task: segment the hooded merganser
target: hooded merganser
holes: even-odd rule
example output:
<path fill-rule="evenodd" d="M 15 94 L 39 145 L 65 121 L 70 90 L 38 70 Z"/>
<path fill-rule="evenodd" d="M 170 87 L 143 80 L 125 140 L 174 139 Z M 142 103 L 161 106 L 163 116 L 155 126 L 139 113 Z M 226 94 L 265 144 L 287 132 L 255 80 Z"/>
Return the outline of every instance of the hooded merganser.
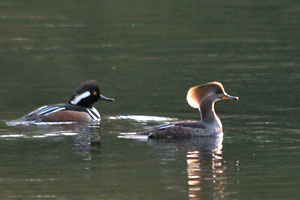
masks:
<path fill-rule="evenodd" d="M 221 100 L 238 100 L 238 97 L 228 95 L 225 91 L 223 85 L 219 82 L 211 82 L 192 87 L 188 90 L 187 95 L 187 102 L 191 107 L 199 109 L 200 113 L 201 119 L 200 121 L 191 121 L 193 120 L 175 122 L 154 127 L 148 129 L 134 134 L 137 136 L 142 136 L 140 135 L 148 136 L 148 138 L 186 138 L 204 136 L 218 136 L 223 135 L 223 129 L 222 124 L 219 118 L 215 112 L 214 107 L 215 102 Z M 136 138 L 132 135 L 127 138 Z M 120 136 L 122 137 L 126 138 L 126 136 Z"/>
<path fill-rule="evenodd" d="M 75 92 L 71 97 L 68 103 L 62 104 L 49 105 L 43 106 L 18 119 L 12 122 L 81 122 L 100 121 L 101 118 L 99 113 L 96 108 L 91 105 L 99 100 L 110 101 L 114 101 L 114 99 L 103 96 L 100 92 L 100 88 L 98 82 L 94 80 L 90 80 L 83 83 Z"/>

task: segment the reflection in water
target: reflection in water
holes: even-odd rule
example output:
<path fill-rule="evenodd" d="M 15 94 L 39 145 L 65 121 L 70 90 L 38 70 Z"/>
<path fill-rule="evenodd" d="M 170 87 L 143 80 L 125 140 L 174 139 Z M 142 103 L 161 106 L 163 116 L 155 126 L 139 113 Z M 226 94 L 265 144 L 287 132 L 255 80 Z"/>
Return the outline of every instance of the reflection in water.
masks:
<path fill-rule="evenodd" d="M 41 126 L 27 125 L 6 127 L 0 131 L 1 152 L 1 163 L 0 184 L 4 191 L 9 191 L 0 195 L 4 199 L 13 199 L 17 198 L 24 199 L 37 199 L 41 198 L 60 199 L 65 199 L 65 191 L 70 190 L 69 183 L 72 184 L 72 191 L 67 198 L 74 199 L 72 195 L 77 196 L 82 193 L 82 182 L 88 184 L 93 182 L 93 165 L 101 153 L 100 138 L 100 126 L 85 124 L 70 125 L 61 126 L 47 125 Z"/>
<path fill-rule="evenodd" d="M 61 141 L 70 138 L 72 139 L 73 151 L 77 154 L 83 156 L 82 160 L 90 160 L 90 153 L 92 146 L 100 145 L 100 122 L 92 122 L 90 123 L 34 123 L 24 124 L 16 126 L 9 124 L 9 128 L 0 133 L 0 139 L 6 140 L 10 139 L 10 140 L 19 138 L 31 140 L 36 139 L 45 139 L 51 141 Z"/>
<path fill-rule="evenodd" d="M 207 199 L 225 199 L 228 192 L 226 189 L 227 181 L 225 170 L 226 170 L 226 166 L 223 160 L 222 152 L 223 144 L 222 146 L 223 139 L 223 135 L 217 137 L 200 137 L 189 139 L 178 140 L 174 139 L 163 139 L 159 140 L 151 139 L 147 142 L 152 146 L 162 149 L 170 149 L 175 151 L 170 154 L 172 154 L 178 150 L 186 152 L 187 170 L 188 182 L 189 190 L 188 195 L 190 200 Z M 166 154 L 163 154 L 165 160 Z"/>
<path fill-rule="evenodd" d="M 0 133 L 0 140 L 12 140 L 21 141 L 25 139 L 27 141 L 26 145 L 31 144 L 37 141 L 41 141 L 43 147 L 48 148 L 48 143 L 51 149 L 55 149 L 55 153 L 57 157 L 63 160 L 73 159 L 75 155 L 75 157 L 79 157 L 80 162 L 79 160 L 76 164 L 81 166 L 77 168 L 81 173 L 81 177 L 85 179 L 90 180 L 91 174 L 93 156 L 97 156 L 101 153 L 101 149 L 100 144 L 101 144 L 100 135 L 100 123 L 92 122 L 90 123 L 48 123 L 30 124 L 26 124 L 15 126 L 9 126 L 7 129 Z M 51 154 L 51 150 L 50 149 L 49 154 Z M 54 178 L 55 182 L 57 180 Z"/>
<path fill-rule="evenodd" d="M 226 167 L 222 161 L 222 146 L 223 136 L 218 138 L 200 138 L 198 142 L 200 142 L 198 149 L 189 150 L 187 153 L 187 168 L 189 191 L 189 199 L 193 200 L 200 199 L 225 199 L 226 190 L 226 178 L 224 174 Z"/>

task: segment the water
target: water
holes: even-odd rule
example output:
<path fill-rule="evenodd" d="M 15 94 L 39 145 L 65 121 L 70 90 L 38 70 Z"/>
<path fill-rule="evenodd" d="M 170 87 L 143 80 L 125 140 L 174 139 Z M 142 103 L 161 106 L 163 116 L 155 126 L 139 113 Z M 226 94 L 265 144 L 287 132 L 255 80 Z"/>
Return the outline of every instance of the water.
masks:
<path fill-rule="evenodd" d="M 0 4 L 0 95 L 0 177 L 1 199 L 291 199 L 298 199 L 299 191 L 299 100 L 299 3 L 295 1 L 241 1 L 237 0 L 223 1 L 128 1 L 11 1 L 3 0 Z M 135 141 L 116 138 L 122 132 L 131 132 L 168 121 L 200 118 L 198 112 L 187 105 L 185 98 L 188 87 L 214 80 L 222 81 L 228 94 L 239 96 L 240 102 L 217 102 L 216 109 L 224 125 L 224 138 L 212 140 L 183 140 Z M 7 126 L 6 122 L 17 118 L 42 105 L 68 101 L 74 91 L 84 80 L 95 79 L 100 81 L 103 95 L 115 98 L 116 102 L 100 102 L 95 105 L 101 112 L 103 119 L 100 125 L 26 126 Z M 140 121 L 138 115 L 147 116 Z M 158 116 L 150 121 L 148 116 Z"/>

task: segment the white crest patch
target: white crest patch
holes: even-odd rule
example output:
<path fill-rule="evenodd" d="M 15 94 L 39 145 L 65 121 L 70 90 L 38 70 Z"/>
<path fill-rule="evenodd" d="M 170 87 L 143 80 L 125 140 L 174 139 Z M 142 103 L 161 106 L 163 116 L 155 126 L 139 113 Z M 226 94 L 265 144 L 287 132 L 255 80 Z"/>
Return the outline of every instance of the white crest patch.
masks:
<path fill-rule="evenodd" d="M 75 105 L 79 103 L 82 99 L 86 98 L 92 94 L 88 91 L 85 92 L 79 95 L 75 96 L 75 97 L 70 103 Z"/>

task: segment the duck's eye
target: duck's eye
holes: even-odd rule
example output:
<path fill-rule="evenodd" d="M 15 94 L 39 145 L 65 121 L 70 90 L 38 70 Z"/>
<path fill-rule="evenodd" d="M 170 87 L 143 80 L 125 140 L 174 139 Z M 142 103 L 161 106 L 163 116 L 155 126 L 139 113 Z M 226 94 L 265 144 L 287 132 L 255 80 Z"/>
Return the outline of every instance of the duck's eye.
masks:
<path fill-rule="evenodd" d="M 222 92 L 222 90 L 218 90 L 217 89 L 216 94 L 221 94 Z"/>
<path fill-rule="evenodd" d="M 95 92 L 94 90 L 93 95 L 96 96 L 97 94 L 96 90 Z"/>

